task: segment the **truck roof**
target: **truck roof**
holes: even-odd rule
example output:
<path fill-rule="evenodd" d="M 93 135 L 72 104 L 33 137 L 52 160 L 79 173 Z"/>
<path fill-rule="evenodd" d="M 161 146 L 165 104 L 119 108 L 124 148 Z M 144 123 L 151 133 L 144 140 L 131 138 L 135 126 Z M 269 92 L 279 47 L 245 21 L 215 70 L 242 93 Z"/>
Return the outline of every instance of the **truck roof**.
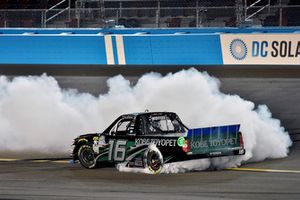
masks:
<path fill-rule="evenodd" d="M 135 117 L 139 115 L 156 115 L 171 114 L 177 114 L 173 112 L 169 112 L 163 111 L 165 112 L 143 112 L 133 113 L 125 114 L 121 115 L 122 117 L 129 116 Z"/>

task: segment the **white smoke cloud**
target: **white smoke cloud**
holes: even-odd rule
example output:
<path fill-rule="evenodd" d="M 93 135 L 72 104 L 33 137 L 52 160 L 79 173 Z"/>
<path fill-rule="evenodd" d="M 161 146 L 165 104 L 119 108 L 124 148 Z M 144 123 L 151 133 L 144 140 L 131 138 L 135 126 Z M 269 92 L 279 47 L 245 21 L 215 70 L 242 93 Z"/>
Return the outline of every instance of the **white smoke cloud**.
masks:
<path fill-rule="evenodd" d="M 279 158 L 287 156 L 288 149 L 291 145 L 290 137 L 281 125 L 279 120 L 273 119 L 269 110 L 264 104 L 255 108 L 254 103 L 243 99 L 236 95 L 222 94 L 219 89 L 220 83 L 217 79 L 211 77 L 206 73 L 201 73 L 192 69 L 164 76 L 154 73 L 147 74 L 141 77 L 135 86 L 131 87 L 129 81 L 120 76 L 110 78 L 107 83 L 110 91 L 106 94 L 102 94 L 96 97 L 86 93 L 79 93 L 75 90 L 62 90 L 55 79 L 46 75 L 29 77 L 17 77 L 10 81 L 4 76 L 0 77 L 0 152 L 10 151 L 17 152 L 64 153 L 68 151 L 71 140 L 80 134 L 91 132 L 100 132 L 121 114 L 147 110 L 154 111 L 172 111 L 178 113 L 184 123 L 191 128 L 230 124 L 241 124 L 241 130 L 243 134 L 246 151 L 246 155 L 237 157 L 231 157 L 208 159 L 165 165 L 163 170 L 165 173 L 182 172 L 189 170 L 202 170 L 209 167 L 218 168 L 237 166 L 246 161 L 259 161 L 269 158 Z"/>

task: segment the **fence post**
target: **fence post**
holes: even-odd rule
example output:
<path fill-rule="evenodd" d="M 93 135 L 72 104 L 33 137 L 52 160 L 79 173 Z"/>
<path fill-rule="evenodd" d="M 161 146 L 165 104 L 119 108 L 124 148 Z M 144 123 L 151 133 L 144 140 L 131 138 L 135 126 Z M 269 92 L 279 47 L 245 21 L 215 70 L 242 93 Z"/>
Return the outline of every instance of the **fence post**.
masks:
<path fill-rule="evenodd" d="M 280 6 L 279 15 L 279 26 L 282 26 L 282 0 L 279 1 Z"/>
<path fill-rule="evenodd" d="M 246 8 L 244 3 L 243 1 L 245 0 L 236 0 L 235 3 L 236 3 L 235 8 L 236 21 L 235 22 L 237 27 L 240 27 L 243 23 L 245 20 L 245 10 Z"/>
<path fill-rule="evenodd" d="M 116 10 L 116 15 L 115 24 L 113 25 L 119 25 L 119 10 Z"/>
<path fill-rule="evenodd" d="M 120 1 L 119 8 L 120 9 L 118 17 L 122 17 L 122 7 L 123 9 L 122 1 Z"/>
<path fill-rule="evenodd" d="M 247 14 L 247 0 L 245 0 L 244 9 L 244 13 L 243 22 L 245 23 L 246 22 Z"/>
<path fill-rule="evenodd" d="M 158 1 L 156 13 L 156 26 L 159 27 L 160 27 L 160 1 Z"/>
<path fill-rule="evenodd" d="M 197 0 L 196 5 L 196 27 L 199 27 L 199 1 Z"/>
<path fill-rule="evenodd" d="M 69 6 L 68 17 L 69 22 L 71 22 L 71 0 L 69 0 L 68 3 Z"/>
<path fill-rule="evenodd" d="M 45 28 L 45 23 L 44 10 L 42 10 L 41 13 L 41 28 Z"/>
<path fill-rule="evenodd" d="M 81 16 L 82 8 L 77 9 L 79 10 L 77 18 L 77 28 L 80 28 L 80 24 Z"/>

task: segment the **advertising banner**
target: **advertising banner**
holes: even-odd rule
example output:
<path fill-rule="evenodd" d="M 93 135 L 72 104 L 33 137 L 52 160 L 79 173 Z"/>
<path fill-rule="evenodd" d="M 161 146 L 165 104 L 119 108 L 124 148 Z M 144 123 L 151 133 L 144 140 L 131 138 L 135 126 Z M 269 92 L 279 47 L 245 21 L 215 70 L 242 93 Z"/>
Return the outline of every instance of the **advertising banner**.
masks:
<path fill-rule="evenodd" d="M 221 42 L 222 54 L 223 60 L 223 64 L 227 65 L 230 64 L 244 64 L 271 65 L 300 65 L 300 34 L 220 34 Z"/>

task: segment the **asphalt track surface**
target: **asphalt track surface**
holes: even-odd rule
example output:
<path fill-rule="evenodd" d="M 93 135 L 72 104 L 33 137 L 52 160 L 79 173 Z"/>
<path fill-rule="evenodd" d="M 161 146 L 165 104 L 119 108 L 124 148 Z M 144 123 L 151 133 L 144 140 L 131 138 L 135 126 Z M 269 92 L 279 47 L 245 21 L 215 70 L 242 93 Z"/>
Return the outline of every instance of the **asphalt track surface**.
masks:
<path fill-rule="evenodd" d="M 299 153 L 300 149 L 293 149 L 290 156 L 287 158 L 276 160 L 270 160 L 258 163 L 244 165 L 241 169 L 246 171 L 237 171 L 227 170 L 215 171 L 193 172 L 178 174 L 167 174 L 153 175 L 119 172 L 114 168 L 105 168 L 90 170 L 84 169 L 78 164 L 69 164 L 62 161 L 58 162 L 48 161 L 4 161 L 0 162 L 0 195 L 1 199 L 112 199 L 116 200 L 131 199 L 141 200 L 146 199 L 190 200 L 209 199 L 251 199 L 255 200 L 266 199 L 299 199 L 300 195 L 299 185 L 300 181 Z"/>
<path fill-rule="evenodd" d="M 262 68 L 258 67 L 229 67 L 225 69 L 216 68 L 210 69 L 203 68 L 199 69 L 219 78 L 221 82 L 221 89 L 224 93 L 237 94 L 258 104 L 266 104 L 270 109 L 275 117 L 280 119 L 293 138 L 294 143 L 287 158 L 247 164 L 238 169 L 229 169 L 218 171 L 193 172 L 178 174 L 171 174 L 151 175 L 119 172 L 114 168 L 106 168 L 91 170 L 84 169 L 78 164 L 68 164 L 67 160 L 18 160 L 0 159 L 0 199 L 138 199 L 170 199 L 174 200 L 191 199 L 300 199 L 300 139 L 299 135 L 300 125 L 300 67 L 272 67 Z M 19 66 L 9 68 L 1 66 L 0 73 L 11 76 L 22 75 L 37 75 L 44 72 L 55 77 L 63 88 L 76 88 L 82 92 L 89 92 L 95 95 L 103 93 L 107 90 L 105 82 L 107 78 L 121 73 L 130 80 L 133 85 L 144 72 L 154 71 L 153 68 L 132 68 L 128 70 L 113 67 L 101 70 L 94 66 L 83 69 L 79 66 L 74 68 L 54 70 L 50 66 L 42 67 L 34 66 L 20 70 Z M 180 68 L 166 67 L 168 68 L 158 68 L 154 70 L 164 74 L 170 71 L 175 72 Z"/>

